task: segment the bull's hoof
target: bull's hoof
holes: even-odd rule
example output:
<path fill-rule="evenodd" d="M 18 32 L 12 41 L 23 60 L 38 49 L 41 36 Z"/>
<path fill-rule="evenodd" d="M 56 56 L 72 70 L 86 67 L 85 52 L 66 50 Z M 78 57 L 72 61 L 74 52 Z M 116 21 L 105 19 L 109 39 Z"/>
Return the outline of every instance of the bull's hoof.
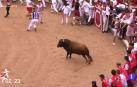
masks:
<path fill-rule="evenodd" d="M 66 57 L 66 60 L 70 59 L 68 58 L 70 57 Z"/>

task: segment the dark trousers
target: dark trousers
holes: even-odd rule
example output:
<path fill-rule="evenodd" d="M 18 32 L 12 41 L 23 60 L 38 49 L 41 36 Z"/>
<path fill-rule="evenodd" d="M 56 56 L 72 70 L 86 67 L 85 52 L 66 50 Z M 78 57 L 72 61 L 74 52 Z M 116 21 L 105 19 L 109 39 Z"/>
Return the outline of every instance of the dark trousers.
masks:
<path fill-rule="evenodd" d="M 10 6 L 6 6 L 6 10 L 7 14 L 6 12 L 6 18 L 10 13 L 9 14 L 10 8 Z"/>
<path fill-rule="evenodd" d="M 127 24 L 121 24 L 120 35 L 121 40 L 122 39 L 126 39 L 126 33 L 127 29 L 125 28 L 127 28 Z"/>

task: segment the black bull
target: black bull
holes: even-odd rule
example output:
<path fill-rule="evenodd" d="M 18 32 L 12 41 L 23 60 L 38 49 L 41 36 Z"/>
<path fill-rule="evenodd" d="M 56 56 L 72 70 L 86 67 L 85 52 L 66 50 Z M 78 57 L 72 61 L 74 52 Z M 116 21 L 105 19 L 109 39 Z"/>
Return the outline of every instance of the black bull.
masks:
<path fill-rule="evenodd" d="M 58 43 L 57 47 L 62 47 L 66 50 L 67 54 L 66 58 L 68 59 L 68 55 L 70 59 L 73 52 L 74 53 L 80 55 L 82 55 L 85 59 L 87 64 L 88 62 L 90 64 L 91 61 L 93 61 L 91 56 L 90 56 L 88 48 L 83 44 L 78 43 L 67 39 L 60 39 Z"/>

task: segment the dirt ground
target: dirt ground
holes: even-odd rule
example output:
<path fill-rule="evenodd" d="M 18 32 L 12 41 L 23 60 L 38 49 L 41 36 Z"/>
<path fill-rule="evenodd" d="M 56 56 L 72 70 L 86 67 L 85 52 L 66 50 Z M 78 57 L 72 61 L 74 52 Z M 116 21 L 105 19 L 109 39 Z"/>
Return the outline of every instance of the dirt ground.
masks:
<path fill-rule="evenodd" d="M 115 63 L 124 61 L 123 57 L 125 49 L 121 41 L 117 40 L 116 46 L 112 46 L 112 33 L 102 33 L 95 25 L 89 26 L 72 26 L 69 24 L 65 25 L 61 25 L 61 14 L 51 13 L 49 7 L 44 11 L 44 24 L 39 24 L 38 28 L 38 32 L 31 31 L 30 33 L 25 31 L 28 25 L 29 21 L 26 17 L 26 8 L 23 6 L 19 6 L 17 7 L 11 7 L 11 14 L 8 18 L 4 18 L 5 12 L 5 8 L 0 8 L 0 71 L 6 67 L 9 71 L 9 78 L 11 79 L 11 83 L 0 83 L 0 87 L 91 87 L 91 80 L 97 80 L 99 85 L 100 81 L 98 75 L 102 73 L 110 77 L 110 70 L 115 67 Z M 84 57 L 77 55 L 72 55 L 72 60 L 66 60 L 65 55 L 66 57 L 66 52 L 61 48 L 57 48 L 57 43 L 60 38 L 66 38 L 83 43 L 87 45 L 90 51 L 90 53 L 93 57 L 94 62 L 89 65 L 85 63 Z M 18 83 L 15 83 L 14 79 L 18 79 L 22 82 Z"/>

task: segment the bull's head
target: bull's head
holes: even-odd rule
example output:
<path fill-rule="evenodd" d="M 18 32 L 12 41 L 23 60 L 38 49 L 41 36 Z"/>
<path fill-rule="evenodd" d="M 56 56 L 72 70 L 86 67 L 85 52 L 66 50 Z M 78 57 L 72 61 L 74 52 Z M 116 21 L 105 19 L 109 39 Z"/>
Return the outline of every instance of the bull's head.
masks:
<path fill-rule="evenodd" d="M 58 43 L 57 47 L 63 47 L 64 45 L 64 39 L 60 39 Z"/>

